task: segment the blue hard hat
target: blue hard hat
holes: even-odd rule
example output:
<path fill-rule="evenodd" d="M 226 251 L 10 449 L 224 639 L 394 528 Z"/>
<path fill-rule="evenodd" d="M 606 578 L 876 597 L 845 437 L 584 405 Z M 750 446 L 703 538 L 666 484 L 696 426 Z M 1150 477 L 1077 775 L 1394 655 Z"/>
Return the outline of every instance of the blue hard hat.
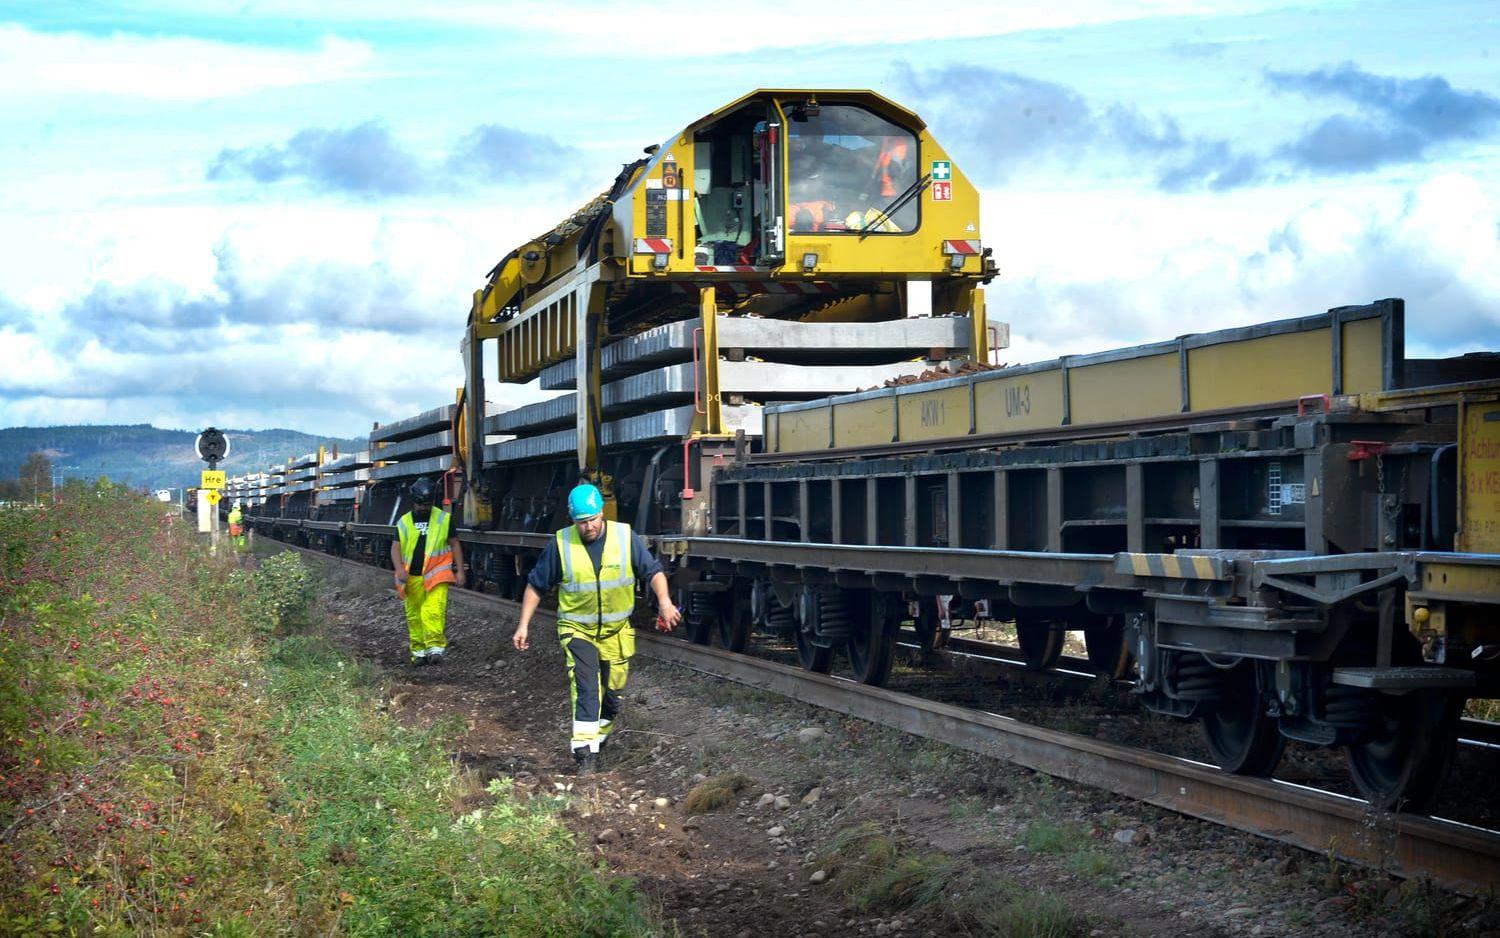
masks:
<path fill-rule="evenodd" d="M 568 507 L 570 517 L 575 521 L 592 517 L 601 514 L 604 509 L 603 497 L 600 491 L 594 484 L 583 483 L 574 487 L 569 494 Z"/>

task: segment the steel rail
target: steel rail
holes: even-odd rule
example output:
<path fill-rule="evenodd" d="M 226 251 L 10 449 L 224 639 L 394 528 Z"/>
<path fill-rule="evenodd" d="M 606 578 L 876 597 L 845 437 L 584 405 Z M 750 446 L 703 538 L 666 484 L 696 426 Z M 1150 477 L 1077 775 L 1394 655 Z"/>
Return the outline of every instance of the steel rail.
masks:
<path fill-rule="evenodd" d="M 642 631 L 637 632 L 637 649 L 649 657 L 848 715 L 1262 837 L 1410 878 L 1425 877 L 1447 888 L 1473 895 L 1490 892 L 1500 880 L 1500 832 L 1430 817 L 1375 811 L 1362 801 L 1283 782 L 1230 775 L 1204 764 L 1028 724 L 1004 716 L 946 704 Z M 460 595 L 513 613 L 520 608 L 517 602 L 465 589 Z M 282 545 L 378 573 L 380 568 L 293 545 Z"/>
<path fill-rule="evenodd" d="M 934 654 L 952 656 L 963 662 L 965 667 L 983 669 L 987 673 L 1022 680 L 1016 672 L 1026 666 L 1019 647 L 950 635 Z M 1086 658 L 1062 654 L 1053 667 L 1045 671 L 1025 671 L 1021 673 L 1041 678 L 1051 677 L 1074 685 L 1092 685 L 1098 678 Z M 1465 717 L 1460 720 L 1458 733 L 1460 745 L 1483 748 L 1500 748 L 1500 723 L 1476 718 Z M 904 629 L 898 636 L 899 643 L 905 647 L 918 648 L 914 633 Z M 1130 685 L 1135 683 L 1129 679 L 1120 679 L 1119 684 Z"/>

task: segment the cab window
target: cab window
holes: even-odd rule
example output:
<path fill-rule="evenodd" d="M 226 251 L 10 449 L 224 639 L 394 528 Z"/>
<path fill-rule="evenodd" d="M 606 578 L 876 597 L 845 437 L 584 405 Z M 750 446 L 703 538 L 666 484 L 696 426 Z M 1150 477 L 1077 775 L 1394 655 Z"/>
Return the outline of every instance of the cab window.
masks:
<path fill-rule="evenodd" d="M 842 105 L 790 109 L 788 124 L 788 228 L 794 234 L 833 232 L 910 232 L 918 227 L 918 199 L 909 198 L 898 208 L 890 208 L 918 181 L 916 135 L 860 107 Z"/>

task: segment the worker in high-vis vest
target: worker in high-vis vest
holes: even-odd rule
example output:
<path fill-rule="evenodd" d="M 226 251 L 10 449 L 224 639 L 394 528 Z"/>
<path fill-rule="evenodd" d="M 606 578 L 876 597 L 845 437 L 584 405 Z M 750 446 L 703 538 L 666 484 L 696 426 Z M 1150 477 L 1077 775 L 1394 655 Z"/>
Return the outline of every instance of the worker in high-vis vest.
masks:
<path fill-rule="evenodd" d="M 567 506 L 574 524 L 555 533 L 529 575 L 513 645 L 522 652 L 529 648 L 529 624 L 544 594 L 555 586 L 558 590 L 557 626 L 569 673 L 572 718 L 571 751 L 580 775 L 592 772 L 620 712 L 620 695 L 626 686 L 629 662 L 634 653 L 635 639 L 631 618 L 636 603 L 636 582 L 645 581 L 656 596 L 658 608 L 657 631 L 670 631 L 682 617 L 669 595 L 667 577 L 642 538 L 626 524 L 603 519 L 604 501 L 597 486 L 584 483 L 571 490 Z"/>
<path fill-rule="evenodd" d="M 242 547 L 246 545 L 246 540 L 241 503 L 236 501 L 230 511 L 227 518 L 229 529 L 229 533 L 236 547 Z"/>
<path fill-rule="evenodd" d="M 409 494 L 414 507 L 397 521 L 398 540 L 392 544 L 391 553 L 397 594 L 403 599 L 408 629 L 411 662 L 418 666 L 440 663 L 446 648 L 445 624 L 449 585 L 465 581 L 462 546 L 451 530 L 451 514 L 434 505 L 434 485 L 429 479 L 420 478 L 410 486 Z"/>

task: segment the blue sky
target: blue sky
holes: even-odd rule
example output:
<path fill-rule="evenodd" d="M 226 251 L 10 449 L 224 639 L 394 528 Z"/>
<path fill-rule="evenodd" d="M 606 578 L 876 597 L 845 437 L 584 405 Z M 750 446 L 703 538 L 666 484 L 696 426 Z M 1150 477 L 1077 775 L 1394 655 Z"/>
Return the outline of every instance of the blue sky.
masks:
<path fill-rule="evenodd" d="M 342 436 L 449 399 L 462 376 L 456 349 L 471 294 L 499 256 L 583 204 L 646 144 L 664 139 L 701 114 L 758 86 L 873 87 L 919 112 L 983 192 L 983 234 L 1003 272 L 987 290 L 991 315 L 1012 323 L 1011 361 L 1027 361 L 1398 296 L 1407 298 L 1412 355 L 1500 348 L 1500 3 L 1215 3 L 1135 0 L 928 6 L 873 0 L 851 19 L 848 4 L 525 3 L 253 0 L 224 4 L 181 2 L 0 3 L 0 345 L 9 352 L 0 380 L 0 425 L 97 422 L 289 427 Z M 515 404 L 530 392 L 494 389 L 492 399 Z"/>

